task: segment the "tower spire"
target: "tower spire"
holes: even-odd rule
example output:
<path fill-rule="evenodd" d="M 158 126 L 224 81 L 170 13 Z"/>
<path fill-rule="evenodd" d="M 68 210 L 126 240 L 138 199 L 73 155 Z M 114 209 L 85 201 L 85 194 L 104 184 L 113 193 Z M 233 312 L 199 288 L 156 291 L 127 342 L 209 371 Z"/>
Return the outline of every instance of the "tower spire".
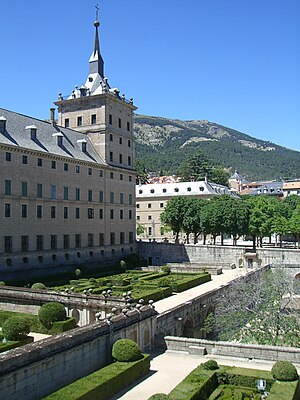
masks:
<path fill-rule="evenodd" d="M 99 9 L 98 4 L 95 6 L 96 10 L 96 19 L 94 23 L 95 29 L 95 34 L 94 49 L 89 61 L 90 66 L 89 70 L 90 74 L 98 73 L 103 79 L 104 75 L 104 62 L 101 55 L 99 42 L 98 27 L 100 26 L 100 22 L 98 20 L 98 13 Z"/>

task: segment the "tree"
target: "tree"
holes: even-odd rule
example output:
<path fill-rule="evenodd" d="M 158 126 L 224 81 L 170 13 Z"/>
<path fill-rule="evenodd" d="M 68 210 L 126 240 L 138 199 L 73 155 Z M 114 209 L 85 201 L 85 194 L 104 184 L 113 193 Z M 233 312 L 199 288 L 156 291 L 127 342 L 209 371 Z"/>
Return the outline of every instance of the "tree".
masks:
<path fill-rule="evenodd" d="M 146 230 L 145 226 L 141 225 L 142 224 L 137 223 L 136 228 L 136 234 L 137 236 L 142 235 L 144 234 Z"/>
<path fill-rule="evenodd" d="M 178 196 L 168 201 L 164 210 L 161 214 L 160 218 L 162 223 L 166 225 L 175 232 L 176 237 L 175 238 L 175 242 L 178 242 L 179 234 L 183 227 L 184 217 L 189 205 L 189 199 L 185 196 Z"/>
<path fill-rule="evenodd" d="M 229 290 L 223 291 L 217 301 L 217 305 L 215 311 L 215 333 L 217 337 L 222 340 L 235 340 L 246 343 L 254 343 L 266 345 L 284 345 L 300 347 L 300 318 L 299 311 L 292 308 L 291 303 L 292 297 L 296 290 L 295 286 L 286 271 L 280 268 L 263 272 L 258 276 L 251 280 L 244 278 L 232 284 Z"/>
<path fill-rule="evenodd" d="M 220 184 L 226 186 L 228 186 L 228 180 L 230 176 L 230 174 L 223 169 L 225 168 L 219 167 L 213 167 L 208 176 L 208 180 L 212 182 Z"/>
<path fill-rule="evenodd" d="M 204 199 L 198 198 L 193 198 L 191 197 L 187 199 L 187 208 L 184 216 L 182 229 L 186 233 L 187 237 L 187 243 L 189 243 L 189 236 L 192 232 L 194 235 L 194 244 L 196 244 L 199 236 L 203 231 L 203 228 L 201 218 L 201 209 L 207 205 L 208 201 Z"/>
<path fill-rule="evenodd" d="M 279 236 L 280 247 L 282 247 L 282 235 L 286 234 L 289 232 L 290 226 L 289 221 L 284 216 L 280 215 L 275 215 L 273 219 L 272 226 L 272 232 L 278 234 Z"/>
<path fill-rule="evenodd" d="M 136 184 L 143 184 L 147 183 L 148 177 L 148 173 L 147 175 L 146 169 L 142 162 L 143 161 L 137 160 L 135 164 L 136 172 L 137 172 L 136 179 Z"/>
<path fill-rule="evenodd" d="M 206 175 L 210 173 L 212 167 L 208 159 L 201 150 L 199 150 L 192 155 L 191 155 L 183 162 L 179 176 L 181 181 L 185 181 L 186 182 L 196 180 L 194 181 L 200 180 L 204 180 Z"/>
<path fill-rule="evenodd" d="M 289 221 L 289 227 L 292 234 L 296 237 L 298 243 L 298 247 L 299 249 L 300 241 L 300 204 L 299 204 L 294 211 Z"/>

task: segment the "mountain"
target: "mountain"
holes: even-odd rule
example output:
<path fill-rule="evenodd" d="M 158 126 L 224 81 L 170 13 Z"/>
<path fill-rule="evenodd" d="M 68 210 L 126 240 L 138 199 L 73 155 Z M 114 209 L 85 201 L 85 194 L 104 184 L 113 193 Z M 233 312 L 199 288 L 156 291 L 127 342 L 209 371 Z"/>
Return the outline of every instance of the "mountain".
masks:
<path fill-rule="evenodd" d="M 285 148 L 268 141 L 263 141 L 233 129 L 205 120 L 198 120 L 184 121 L 151 116 L 135 115 L 136 155 L 141 164 L 149 171 L 166 174 L 177 174 L 184 159 L 198 149 L 202 150 L 215 166 L 222 166 L 233 172 L 235 168 L 249 180 L 267 180 L 300 178 L 300 152 Z"/>

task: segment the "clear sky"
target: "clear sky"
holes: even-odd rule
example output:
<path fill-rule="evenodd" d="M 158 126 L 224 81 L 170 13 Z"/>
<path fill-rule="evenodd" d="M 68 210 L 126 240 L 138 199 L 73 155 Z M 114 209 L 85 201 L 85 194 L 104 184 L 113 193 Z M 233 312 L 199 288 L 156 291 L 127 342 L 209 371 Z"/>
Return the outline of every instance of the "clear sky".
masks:
<path fill-rule="evenodd" d="M 299 129 L 300 101 L 300 0 L 104 0 L 99 2 L 101 27 L 100 32 L 101 51 L 105 62 L 105 73 L 112 87 L 118 86 L 127 98 L 133 97 L 139 113 L 181 119 L 206 119 L 241 131 L 262 139 L 300 150 Z M 1 0 L 0 49 L 0 107 L 41 118 L 48 118 L 49 110 L 58 93 L 69 94 L 75 86 L 84 83 L 88 72 L 88 60 L 92 51 L 94 38 L 95 0 L 9 1 Z"/>

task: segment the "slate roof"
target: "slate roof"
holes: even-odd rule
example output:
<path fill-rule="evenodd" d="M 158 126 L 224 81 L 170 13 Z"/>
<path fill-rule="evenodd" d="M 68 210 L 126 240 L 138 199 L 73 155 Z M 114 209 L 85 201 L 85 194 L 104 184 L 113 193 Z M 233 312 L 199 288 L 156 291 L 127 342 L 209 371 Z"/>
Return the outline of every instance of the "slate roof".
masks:
<path fill-rule="evenodd" d="M 0 108 L 0 117 L 6 117 L 6 133 L 0 133 L 0 143 L 23 148 L 30 150 L 35 150 L 40 152 L 88 162 L 106 165 L 106 164 L 97 153 L 92 143 L 89 139 L 88 135 L 72 130 L 72 129 L 60 127 L 49 122 L 38 119 Z M 37 129 L 36 140 L 31 140 L 30 130 L 25 128 L 30 126 L 34 124 Z M 57 142 L 57 137 L 51 135 L 59 132 L 63 133 L 63 143 L 60 147 Z M 82 140 L 87 139 L 87 152 L 82 152 L 82 143 L 77 143 L 78 140 Z"/>

